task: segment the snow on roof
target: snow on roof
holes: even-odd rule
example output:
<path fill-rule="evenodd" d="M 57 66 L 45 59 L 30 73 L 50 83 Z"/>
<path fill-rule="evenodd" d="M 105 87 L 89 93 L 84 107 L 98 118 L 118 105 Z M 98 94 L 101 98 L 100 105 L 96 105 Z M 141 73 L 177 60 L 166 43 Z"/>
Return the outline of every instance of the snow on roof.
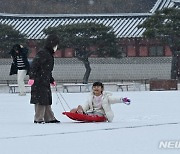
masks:
<path fill-rule="evenodd" d="M 178 2 L 180 5 L 180 0 L 157 0 L 157 1 L 154 6 L 150 11 L 152 13 L 153 13 L 157 10 L 160 10 L 164 8 L 176 7 L 177 4 L 178 6 Z"/>
<path fill-rule="evenodd" d="M 91 15 L 62 15 L 43 15 L 41 16 L 33 15 L 5 14 L 1 14 L 0 18 L 0 22 L 3 24 L 11 25 L 12 26 L 17 30 L 26 35 L 27 35 L 28 39 L 41 39 L 45 38 L 45 33 L 44 35 L 43 30 L 49 27 L 55 27 L 60 25 L 64 25 L 76 23 L 92 22 L 97 23 L 101 23 L 107 26 L 111 26 L 115 33 L 118 37 L 140 37 L 142 34 L 143 30 L 139 30 L 136 25 L 138 25 L 144 21 L 150 14 L 148 13 L 146 14 L 119 14 L 121 15 L 115 14 Z"/>
<path fill-rule="evenodd" d="M 141 37 L 145 29 L 140 28 L 142 29 L 137 28 L 139 24 L 143 23 L 143 22 L 157 10 L 161 9 L 165 7 L 173 7 L 175 4 L 175 2 L 171 0 L 157 0 L 156 4 L 154 6 L 150 11 L 150 13 L 127 13 L 105 14 L 12 14 L 0 13 L 0 23 L 9 25 L 14 27 L 14 29 L 20 31 L 20 34 L 21 33 L 26 35 L 28 39 L 42 39 L 46 37 L 44 33 L 43 34 L 43 30 L 48 28 L 49 27 L 55 27 L 60 25 L 64 25 L 76 23 L 83 23 L 88 22 L 101 23 L 105 25 L 106 26 L 111 26 L 116 35 L 120 38 Z M 178 2 L 180 2 L 176 0 L 176 4 Z"/>

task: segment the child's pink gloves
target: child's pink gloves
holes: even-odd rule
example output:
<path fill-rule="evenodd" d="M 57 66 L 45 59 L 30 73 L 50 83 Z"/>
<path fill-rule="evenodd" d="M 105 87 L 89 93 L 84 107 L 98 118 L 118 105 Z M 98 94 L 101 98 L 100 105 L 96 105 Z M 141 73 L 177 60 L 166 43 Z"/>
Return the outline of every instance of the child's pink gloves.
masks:
<path fill-rule="evenodd" d="M 128 98 L 126 97 L 122 99 L 123 103 L 127 105 L 130 105 L 131 100 Z"/>

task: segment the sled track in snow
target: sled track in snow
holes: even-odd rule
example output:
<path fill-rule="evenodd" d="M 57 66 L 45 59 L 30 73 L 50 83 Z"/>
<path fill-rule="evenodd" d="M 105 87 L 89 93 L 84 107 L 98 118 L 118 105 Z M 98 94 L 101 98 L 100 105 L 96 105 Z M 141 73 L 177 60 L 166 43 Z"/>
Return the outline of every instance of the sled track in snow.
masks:
<path fill-rule="evenodd" d="M 179 125 L 180 123 L 180 122 L 173 122 L 171 123 L 163 123 L 151 124 L 139 125 L 131 126 L 117 127 L 97 129 L 88 130 L 74 131 L 65 132 L 55 133 L 40 134 L 32 135 L 16 136 L 4 137 L 0 137 L 0 140 L 13 139 L 27 138 L 32 137 L 43 137 L 47 136 L 60 135 L 70 134 L 85 133 L 89 132 L 104 131 L 108 131 L 122 129 L 133 129 L 138 128 L 153 127 L 161 126 L 170 125 Z"/>

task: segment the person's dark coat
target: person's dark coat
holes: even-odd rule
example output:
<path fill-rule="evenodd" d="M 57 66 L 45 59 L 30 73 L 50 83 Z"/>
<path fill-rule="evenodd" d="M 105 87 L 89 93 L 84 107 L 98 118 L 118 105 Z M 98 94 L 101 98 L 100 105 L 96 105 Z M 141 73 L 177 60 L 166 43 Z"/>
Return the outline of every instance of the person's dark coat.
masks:
<path fill-rule="evenodd" d="M 39 51 L 33 60 L 31 65 L 29 74 L 29 78 L 34 80 L 34 83 L 31 88 L 31 98 L 30 103 L 32 104 L 47 105 L 51 105 L 52 103 L 52 96 L 51 92 L 50 83 L 52 83 L 54 82 L 54 78 L 52 76 L 52 71 L 54 66 L 54 62 L 53 51 L 51 51 L 47 49 L 43 49 Z"/>
<path fill-rule="evenodd" d="M 29 64 L 27 56 L 28 56 L 28 49 L 23 47 L 24 48 L 19 47 L 21 46 L 17 44 L 13 46 L 13 47 L 9 53 L 12 57 L 13 59 L 13 63 L 12 61 L 9 75 L 12 75 L 17 74 L 18 69 L 17 66 L 17 58 L 18 54 L 20 54 L 22 57 L 22 59 L 25 65 L 25 70 L 27 70 L 27 76 L 29 73 L 30 66 Z M 17 54 L 15 50 L 15 49 L 19 51 L 19 53 Z"/>

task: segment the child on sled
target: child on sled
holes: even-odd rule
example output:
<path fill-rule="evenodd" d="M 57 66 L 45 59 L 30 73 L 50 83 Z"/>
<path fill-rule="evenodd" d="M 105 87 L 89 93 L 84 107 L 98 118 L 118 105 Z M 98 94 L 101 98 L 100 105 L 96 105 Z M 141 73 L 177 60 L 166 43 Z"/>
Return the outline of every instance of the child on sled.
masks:
<path fill-rule="evenodd" d="M 82 114 L 93 115 L 104 116 L 107 120 L 108 122 L 112 122 L 114 116 L 113 112 L 111 108 L 111 104 L 119 103 L 123 103 L 127 105 L 130 105 L 130 99 L 126 98 L 113 97 L 111 93 L 104 91 L 104 87 L 102 83 L 100 82 L 94 82 L 92 88 L 92 92 L 84 105 L 80 105 L 76 108 L 72 109 L 70 112 Z"/>

